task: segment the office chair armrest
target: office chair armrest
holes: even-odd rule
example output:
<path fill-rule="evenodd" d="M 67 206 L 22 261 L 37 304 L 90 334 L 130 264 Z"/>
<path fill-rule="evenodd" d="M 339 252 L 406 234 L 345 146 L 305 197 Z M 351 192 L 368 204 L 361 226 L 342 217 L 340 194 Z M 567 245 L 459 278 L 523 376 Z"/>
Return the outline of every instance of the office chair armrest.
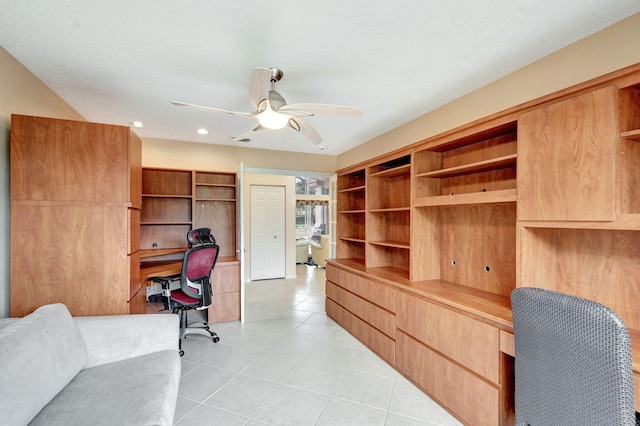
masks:
<path fill-rule="evenodd" d="M 148 280 L 151 281 L 158 283 L 162 286 L 163 289 L 168 289 L 172 281 L 174 281 L 180 279 L 180 274 L 175 274 L 175 275 L 159 277 L 149 277 Z"/>
<path fill-rule="evenodd" d="M 85 342 L 88 358 L 88 367 L 92 367 L 135 357 L 164 350 L 178 350 L 179 332 L 179 316 L 171 314 L 136 314 L 130 315 L 73 317 Z"/>

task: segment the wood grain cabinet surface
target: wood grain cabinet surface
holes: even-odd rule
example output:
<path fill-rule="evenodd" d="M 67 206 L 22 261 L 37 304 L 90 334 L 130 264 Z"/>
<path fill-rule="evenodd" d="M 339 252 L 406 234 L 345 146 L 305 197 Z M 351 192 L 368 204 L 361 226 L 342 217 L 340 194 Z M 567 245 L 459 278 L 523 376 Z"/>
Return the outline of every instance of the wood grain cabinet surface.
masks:
<path fill-rule="evenodd" d="M 43 304 L 57 302 L 66 303 L 72 315 L 100 315 L 144 312 L 144 306 L 137 297 L 141 289 L 137 253 L 139 245 L 139 211 L 141 203 L 141 141 L 128 127 L 28 116 L 12 115 L 10 154 L 11 168 L 11 281 L 10 316 L 24 316 Z"/>

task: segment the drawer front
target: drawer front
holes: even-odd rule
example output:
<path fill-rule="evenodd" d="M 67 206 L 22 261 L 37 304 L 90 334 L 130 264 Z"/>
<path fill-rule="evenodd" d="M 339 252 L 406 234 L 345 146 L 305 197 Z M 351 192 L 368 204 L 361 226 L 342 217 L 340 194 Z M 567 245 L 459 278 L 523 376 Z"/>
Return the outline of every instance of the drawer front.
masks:
<path fill-rule="evenodd" d="M 395 341 L 348 311 L 330 299 L 326 297 L 326 309 L 327 315 L 339 324 L 361 342 L 386 361 L 393 366 L 395 361 Z"/>
<path fill-rule="evenodd" d="M 428 346 L 460 363 L 494 383 L 499 384 L 499 329 L 427 301 L 416 296 L 399 291 L 397 297 L 397 307 L 396 324 L 399 329 L 414 337 Z"/>
<path fill-rule="evenodd" d="M 409 336 L 400 331 L 397 333 L 396 348 L 396 367 L 420 387 L 428 394 L 466 424 L 475 425 L 499 425 L 500 417 L 499 390 L 473 373 L 439 355 Z"/>
<path fill-rule="evenodd" d="M 391 338 L 395 339 L 395 315 L 351 293 L 331 282 L 326 282 L 326 296 L 361 319 L 370 324 Z"/>
<path fill-rule="evenodd" d="M 327 280 L 332 282 L 363 298 L 372 302 L 395 314 L 395 290 L 393 287 L 374 281 L 365 278 L 338 268 L 333 267 L 329 267 L 326 272 Z"/>

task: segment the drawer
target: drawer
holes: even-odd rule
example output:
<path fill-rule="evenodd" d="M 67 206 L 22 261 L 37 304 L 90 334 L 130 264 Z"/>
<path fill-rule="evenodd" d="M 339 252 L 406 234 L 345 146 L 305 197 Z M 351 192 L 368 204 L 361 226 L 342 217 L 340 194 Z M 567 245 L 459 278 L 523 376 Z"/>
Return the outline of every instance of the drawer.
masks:
<path fill-rule="evenodd" d="M 473 425 L 500 425 L 500 392 L 498 388 L 482 379 L 468 370 L 438 354 L 411 337 L 400 331 L 397 333 L 396 348 L 396 368 L 412 380 L 437 402 L 442 405 L 466 424 Z"/>
<path fill-rule="evenodd" d="M 330 299 L 326 297 L 326 314 L 361 342 L 386 361 L 393 366 L 395 361 L 395 341 L 342 307 Z"/>
<path fill-rule="evenodd" d="M 339 286 L 331 282 L 326 282 L 326 295 L 335 302 L 358 317 L 371 325 L 393 339 L 395 338 L 395 315 L 371 303 L 366 300 L 351 293 Z"/>
<path fill-rule="evenodd" d="M 396 324 L 398 328 L 430 347 L 463 365 L 494 383 L 499 383 L 499 329 L 413 295 L 398 290 L 397 299 L 397 307 Z"/>
<path fill-rule="evenodd" d="M 372 302 L 395 314 L 395 288 L 378 282 L 367 279 L 359 275 L 354 274 L 338 268 L 332 267 L 328 267 L 326 273 L 327 280 L 332 282 L 361 297 Z"/>

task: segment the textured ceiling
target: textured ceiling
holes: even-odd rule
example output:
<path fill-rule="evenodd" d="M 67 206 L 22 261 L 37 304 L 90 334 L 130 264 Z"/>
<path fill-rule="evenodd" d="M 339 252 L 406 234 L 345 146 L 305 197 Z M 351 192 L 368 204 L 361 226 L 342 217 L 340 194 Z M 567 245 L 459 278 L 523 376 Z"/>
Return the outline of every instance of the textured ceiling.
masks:
<path fill-rule="evenodd" d="M 221 1 L 211 0 L 1 0 L 0 5 L 0 44 L 89 121 L 128 125 L 135 120 L 143 121 L 146 127 L 136 130 L 139 136 L 259 148 L 337 155 L 495 80 L 546 55 L 640 11 L 639 0 L 451 0 L 447 1 L 419 0 L 323 0 Z M 364 109 L 364 117 L 320 116 L 307 119 L 323 137 L 324 152 L 290 128 L 257 132 L 249 143 L 233 142 L 229 139 L 255 127 L 254 120 L 173 106 L 169 101 L 173 100 L 238 111 L 253 111 L 248 95 L 250 75 L 254 67 L 276 67 L 284 70 L 284 77 L 275 88 L 291 103 L 313 102 L 356 106 Z M 195 133 L 198 127 L 206 127 L 210 133 L 204 137 Z"/>

